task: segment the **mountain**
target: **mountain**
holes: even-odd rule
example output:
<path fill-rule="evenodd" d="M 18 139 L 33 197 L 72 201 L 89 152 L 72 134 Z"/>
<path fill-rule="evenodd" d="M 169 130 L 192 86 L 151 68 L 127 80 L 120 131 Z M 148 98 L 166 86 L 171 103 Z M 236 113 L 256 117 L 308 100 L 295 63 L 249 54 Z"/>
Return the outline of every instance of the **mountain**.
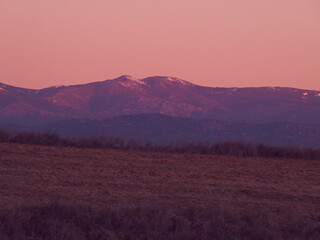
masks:
<path fill-rule="evenodd" d="M 57 86 L 38 90 L 34 90 L 15 87 L 0 83 L 0 122 L 33 126 L 59 120 L 70 119 L 100 119 L 128 115 L 133 115 L 145 113 L 158 113 L 170 116 L 197 119 L 211 119 L 227 121 L 247 121 L 251 123 L 288 122 L 303 124 L 320 124 L 320 91 L 315 91 L 290 88 L 276 87 L 246 88 L 216 88 L 199 86 L 177 78 L 167 77 L 151 77 L 140 80 L 126 75 L 116 79 L 80 85 L 66 86 Z"/>
<path fill-rule="evenodd" d="M 316 91 L 281 87 L 241 88 L 216 88 L 199 86 L 177 78 L 169 77 L 152 77 L 140 79 L 125 75 L 115 79 L 79 85 L 67 86 L 58 86 L 37 90 L 20 88 L 0 83 L 0 127 L 7 129 L 12 129 L 55 132 L 67 137 L 78 136 L 97 136 L 102 134 L 110 136 L 120 136 L 130 139 L 135 139 L 160 143 L 166 143 L 180 141 L 205 141 L 210 143 L 222 140 L 234 140 L 259 141 L 275 145 L 297 144 L 303 146 L 319 147 L 320 139 L 320 92 Z"/>
<path fill-rule="evenodd" d="M 65 137 L 87 137 L 104 135 L 117 137 L 119 136 L 128 139 L 134 139 L 140 142 L 146 142 L 150 141 L 156 143 L 165 144 L 179 142 L 205 142 L 212 143 L 225 140 L 239 140 L 251 142 L 257 141 L 275 145 L 287 145 L 290 143 L 296 145 L 310 147 L 319 147 L 320 139 L 320 125 L 312 125 L 288 123 L 257 123 L 255 124 L 244 121 L 232 122 L 217 120 L 184 118 L 178 117 L 172 117 L 160 114 L 140 114 L 136 115 L 121 116 L 100 120 L 80 119 L 62 120 L 53 122 L 38 130 L 57 133 Z"/>

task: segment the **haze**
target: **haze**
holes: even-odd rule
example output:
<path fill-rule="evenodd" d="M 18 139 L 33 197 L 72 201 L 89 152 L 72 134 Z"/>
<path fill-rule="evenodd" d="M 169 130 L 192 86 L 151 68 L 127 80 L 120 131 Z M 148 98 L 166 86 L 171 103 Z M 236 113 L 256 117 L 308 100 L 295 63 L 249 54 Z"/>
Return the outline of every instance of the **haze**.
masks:
<path fill-rule="evenodd" d="M 84 83 L 114 78 L 126 74 L 141 78 L 157 75 L 175 76 L 200 85 L 230 87 L 259 86 L 284 86 L 320 90 L 320 2 L 316 0 L 153 0 L 76 0 L 57 0 L 53 1 L 33 0 L 0 0 L 0 82 L 17 86 L 33 88 Z"/>

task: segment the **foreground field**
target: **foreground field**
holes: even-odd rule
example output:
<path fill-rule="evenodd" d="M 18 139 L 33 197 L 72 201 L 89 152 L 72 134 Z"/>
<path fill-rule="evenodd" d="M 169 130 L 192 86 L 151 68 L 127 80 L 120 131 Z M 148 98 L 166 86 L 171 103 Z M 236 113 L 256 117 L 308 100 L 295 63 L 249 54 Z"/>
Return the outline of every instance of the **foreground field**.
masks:
<path fill-rule="evenodd" d="M 175 154 L 134 151 L 128 151 L 93 149 L 85 149 L 37 146 L 1 143 L 0 148 L 0 207 L 3 212 L 9 209 L 21 209 L 26 206 L 44 206 L 53 202 L 76 206 L 88 206 L 97 212 L 112 208 L 120 208 L 124 206 L 155 206 L 160 209 L 168 209 L 174 212 L 184 211 L 193 206 L 209 209 L 223 209 L 238 216 L 244 213 L 253 217 L 257 216 L 268 215 L 270 219 L 283 223 L 287 221 L 297 223 L 297 226 L 307 226 L 307 230 L 312 232 L 310 239 L 320 236 L 320 161 L 314 160 L 268 159 L 242 158 L 194 154 Z"/>

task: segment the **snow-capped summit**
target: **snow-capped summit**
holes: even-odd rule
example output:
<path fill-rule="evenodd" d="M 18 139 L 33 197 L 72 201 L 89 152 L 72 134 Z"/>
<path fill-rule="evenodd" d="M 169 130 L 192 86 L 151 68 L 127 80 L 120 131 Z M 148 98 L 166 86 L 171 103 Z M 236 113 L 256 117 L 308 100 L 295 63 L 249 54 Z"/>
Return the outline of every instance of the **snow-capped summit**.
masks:
<path fill-rule="evenodd" d="M 129 75 L 124 75 L 120 76 L 120 77 L 113 80 L 111 81 L 115 81 L 120 83 L 121 85 L 125 87 L 129 87 L 139 85 L 144 85 L 145 83 L 137 78 L 134 77 Z"/>
<path fill-rule="evenodd" d="M 134 81 L 138 81 L 140 80 L 130 75 L 123 75 L 115 79 L 116 80 L 120 81 L 127 80 Z"/>
<path fill-rule="evenodd" d="M 188 82 L 178 78 L 172 77 L 167 77 L 167 80 L 172 82 L 179 83 L 183 85 L 190 85 L 193 83 Z"/>
<path fill-rule="evenodd" d="M 193 85 L 193 84 L 184 80 L 177 78 L 169 76 L 156 76 L 152 77 L 148 77 L 141 80 L 147 83 L 156 83 L 154 82 L 163 83 L 177 83 L 185 86 L 188 85 Z"/>

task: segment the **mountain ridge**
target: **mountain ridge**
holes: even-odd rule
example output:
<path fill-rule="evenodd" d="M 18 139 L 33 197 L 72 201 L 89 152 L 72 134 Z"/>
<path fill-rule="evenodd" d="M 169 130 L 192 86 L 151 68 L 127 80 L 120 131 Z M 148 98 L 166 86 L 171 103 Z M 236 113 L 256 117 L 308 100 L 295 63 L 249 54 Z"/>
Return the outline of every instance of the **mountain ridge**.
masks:
<path fill-rule="evenodd" d="M 319 147 L 320 137 L 320 91 L 280 87 L 240 88 L 217 88 L 200 86 L 178 78 L 158 76 L 138 79 L 128 75 L 124 75 L 115 79 L 68 86 L 56 86 L 40 89 L 29 89 L 16 87 L 0 83 L 0 127 L 7 129 L 56 132 L 65 136 L 89 137 L 93 135 L 102 134 L 155 142 L 164 143 L 179 141 L 208 141 L 212 142 L 226 140 L 260 141 L 275 145 L 285 145 L 291 143 L 303 146 Z"/>
<path fill-rule="evenodd" d="M 179 78 L 170 76 L 165 76 L 157 75 L 149 77 L 141 78 L 137 78 L 131 75 L 129 75 L 125 74 L 113 79 L 107 79 L 99 81 L 95 81 L 91 82 L 78 84 L 62 85 L 54 85 L 46 87 L 40 88 L 30 88 L 20 87 L 12 85 L 7 84 L 3 82 L 0 82 L 0 88 L 4 86 L 5 87 L 9 87 L 29 90 L 36 91 L 53 88 L 70 87 L 74 87 L 87 85 L 91 84 L 102 83 L 110 81 L 114 81 L 126 79 L 136 81 L 140 81 L 157 78 L 160 79 L 167 80 L 172 79 L 177 81 L 175 82 L 184 82 L 188 84 L 193 85 L 200 87 L 207 88 L 231 89 L 255 89 L 259 88 L 280 89 L 285 89 L 300 90 L 304 91 L 319 92 L 320 94 L 320 90 L 301 88 L 292 87 L 278 86 L 272 86 L 242 87 L 220 87 L 199 85 Z"/>
<path fill-rule="evenodd" d="M 157 76 L 140 79 L 135 78 L 129 75 L 124 75 L 114 79 L 68 86 L 56 86 L 40 89 L 29 89 L 16 87 L 0 83 L 0 121 L 6 122 L 35 124 L 56 120 L 79 118 L 87 118 L 92 119 L 107 118 L 125 115 L 131 115 L 145 113 L 159 113 L 174 117 L 182 117 L 198 119 L 206 118 L 227 121 L 248 121 L 254 123 L 263 123 L 276 121 L 283 122 L 294 122 L 304 124 L 316 124 L 320 122 L 320 91 L 281 87 L 233 88 L 217 88 L 200 86 L 178 78 L 171 77 Z"/>

